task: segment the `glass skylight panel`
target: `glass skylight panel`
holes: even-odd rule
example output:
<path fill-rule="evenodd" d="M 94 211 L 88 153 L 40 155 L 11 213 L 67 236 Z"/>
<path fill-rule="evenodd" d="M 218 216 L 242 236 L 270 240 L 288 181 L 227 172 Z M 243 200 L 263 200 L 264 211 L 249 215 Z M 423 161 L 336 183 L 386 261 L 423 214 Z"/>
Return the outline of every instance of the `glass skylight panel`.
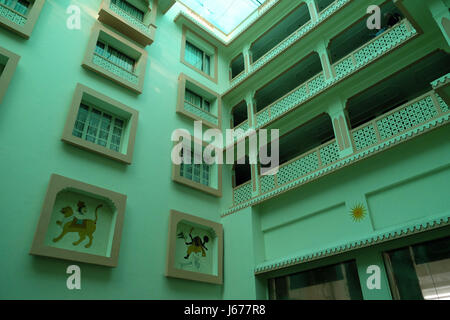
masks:
<path fill-rule="evenodd" d="M 181 0 L 181 2 L 226 34 L 230 33 L 243 21 L 265 1 L 263 0 Z"/>

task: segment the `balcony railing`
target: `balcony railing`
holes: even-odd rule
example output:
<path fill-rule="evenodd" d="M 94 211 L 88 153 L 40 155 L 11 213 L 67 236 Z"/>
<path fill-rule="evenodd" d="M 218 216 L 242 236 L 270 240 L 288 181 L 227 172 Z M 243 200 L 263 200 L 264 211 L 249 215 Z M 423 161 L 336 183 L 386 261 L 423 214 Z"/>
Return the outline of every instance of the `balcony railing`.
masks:
<path fill-rule="evenodd" d="M 326 81 L 323 72 L 322 72 L 282 97 L 256 114 L 257 123 L 256 128 L 260 128 L 268 123 L 273 121 L 289 111 L 296 108 L 301 104 L 311 99 L 333 85 L 354 73 L 398 47 L 416 35 L 417 33 L 410 23 L 405 19 L 393 27 L 354 51 L 350 54 L 334 64 L 332 67 L 334 79 Z"/>
<path fill-rule="evenodd" d="M 121 78 L 129 82 L 134 84 L 138 84 L 139 83 L 139 79 L 137 75 L 115 64 L 94 52 L 93 57 L 93 63 L 112 73 Z"/>
<path fill-rule="evenodd" d="M 138 19 L 130 15 L 119 7 L 111 2 L 110 5 L 110 9 L 128 22 L 140 31 L 146 34 L 150 34 L 150 31 L 148 26 Z"/>
<path fill-rule="evenodd" d="M 330 172 L 365 158 L 388 147 L 425 132 L 448 122 L 450 118 L 449 106 L 445 102 L 435 91 L 431 91 L 355 129 L 350 131 L 354 153 L 341 159 L 335 140 L 323 145 L 289 161 L 279 167 L 278 173 L 274 175 L 259 176 L 260 186 L 259 195 L 248 200 L 247 186 L 241 186 L 233 190 L 233 194 L 238 195 L 233 197 L 233 207 L 225 212 L 224 215 L 229 214 L 244 207 L 253 205 L 288 190 L 299 186 Z"/>
<path fill-rule="evenodd" d="M 0 4 L 0 16 L 1 16 L 9 20 L 18 25 L 23 26 L 25 25 L 27 21 L 27 17 L 10 8 L 5 5 L 1 3 Z"/>
<path fill-rule="evenodd" d="M 207 121 L 216 125 L 218 125 L 218 117 L 211 113 L 207 111 L 202 109 L 195 105 L 187 101 L 184 101 L 184 109 L 189 112 L 196 115 L 201 118 Z"/>
<path fill-rule="evenodd" d="M 246 183 L 237 187 L 233 188 L 233 203 L 242 203 L 247 201 L 251 199 L 252 197 L 252 181 L 250 181 Z"/>
<path fill-rule="evenodd" d="M 346 5 L 353 0 L 337 0 L 331 4 L 319 14 L 318 20 L 314 22 L 310 21 L 305 24 L 295 31 L 290 35 L 278 44 L 268 52 L 256 61 L 251 64 L 248 72 L 242 74 L 233 79 L 230 83 L 230 89 L 236 86 L 245 79 L 249 76 L 257 71 L 266 64 L 272 60 L 283 52 L 293 44 L 297 42 L 312 30 L 325 21 L 330 17 L 336 13 Z"/>

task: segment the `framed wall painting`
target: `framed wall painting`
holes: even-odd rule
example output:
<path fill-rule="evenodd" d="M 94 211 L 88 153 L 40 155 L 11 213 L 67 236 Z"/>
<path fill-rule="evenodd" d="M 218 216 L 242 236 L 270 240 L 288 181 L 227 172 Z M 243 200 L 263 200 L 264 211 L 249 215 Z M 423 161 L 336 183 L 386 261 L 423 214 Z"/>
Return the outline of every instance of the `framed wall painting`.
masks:
<path fill-rule="evenodd" d="M 30 254 L 114 267 L 117 266 L 127 196 L 52 173 L 50 180 L 31 249 Z"/>
<path fill-rule="evenodd" d="M 169 220 L 169 233 L 166 266 L 166 276 L 216 284 L 223 284 L 223 228 L 221 224 L 185 213 L 173 210 L 171 210 Z"/>

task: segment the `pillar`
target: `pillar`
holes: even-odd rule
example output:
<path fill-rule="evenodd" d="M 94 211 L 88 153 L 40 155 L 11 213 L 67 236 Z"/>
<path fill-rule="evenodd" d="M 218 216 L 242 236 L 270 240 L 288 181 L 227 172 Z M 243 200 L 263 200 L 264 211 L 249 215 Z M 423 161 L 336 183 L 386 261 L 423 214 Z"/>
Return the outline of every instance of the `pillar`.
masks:
<path fill-rule="evenodd" d="M 250 91 L 246 96 L 245 99 L 247 106 L 248 119 L 249 123 L 249 128 L 254 130 L 254 135 L 257 135 L 256 128 L 256 122 L 255 109 L 256 107 L 254 99 L 254 91 Z M 251 168 L 252 183 L 253 187 L 252 190 L 252 196 L 257 196 L 259 193 L 259 185 L 258 164 L 256 163 L 254 164 L 250 164 Z M 252 136 L 253 139 L 257 138 L 257 136 Z M 259 155 L 257 151 L 255 156 Z M 259 147 L 257 142 L 258 149 Z"/>
<path fill-rule="evenodd" d="M 345 104 L 342 100 L 338 100 L 331 104 L 328 110 L 328 114 L 329 114 L 332 122 L 335 135 L 341 158 L 351 155 L 354 151 L 349 128 L 349 123 L 348 125 L 346 115 Z"/>
<path fill-rule="evenodd" d="M 332 71 L 332 68 L 327 48 L 328 44 L 325 41 L 321 40 L 320 42 L 319 40 L 316 49 L 316 51 L 319 55 L 322 66 L 323 71 L 324 73 L 325 81 L 329 81 L 334 79 L 334 75 Z"/>

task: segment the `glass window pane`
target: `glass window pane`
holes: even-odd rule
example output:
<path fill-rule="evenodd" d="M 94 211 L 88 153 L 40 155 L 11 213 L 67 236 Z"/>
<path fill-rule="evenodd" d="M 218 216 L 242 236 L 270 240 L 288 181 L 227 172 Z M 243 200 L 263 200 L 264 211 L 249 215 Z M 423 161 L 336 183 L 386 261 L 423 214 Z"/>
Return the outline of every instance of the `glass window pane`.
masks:
<path fill-rule="evenodd" d="M 186 41 L 185 58 L 186 61 L 191 64 L 198 69 L 202 70 L 203 68 L 203 51 L 199 49 L 188 41 Z"/>
<path fill-rule="evenodd" d="M 210 57 L 209 55 L 205 55 L 205 64 L 203 70 L 206 74 L 210 75 Z"/>
<path fill-rule="evenodd" d="M 187 89 L 186 88 L 185 99 L 185 100 L 194 105 L 200 108 L 202 107 L 202 102 L 201 104 L 202 99 L 200 96 L 191 91 Z"/>
<path fill-rule="evenodd" d="M 392 292 L 394 299 L 415 300 L 450 300 L 450 237 L 447 238 L 403 248 L 387 252 L 385 256 Z"/>
<path fill-rule="evenodd" d="M 362 293 L 355 261 L 351 261 L 336 265 L 319 268 L 269 280 L 269 293 L 270 299 L 279 300 L 362 300 Z"/>

